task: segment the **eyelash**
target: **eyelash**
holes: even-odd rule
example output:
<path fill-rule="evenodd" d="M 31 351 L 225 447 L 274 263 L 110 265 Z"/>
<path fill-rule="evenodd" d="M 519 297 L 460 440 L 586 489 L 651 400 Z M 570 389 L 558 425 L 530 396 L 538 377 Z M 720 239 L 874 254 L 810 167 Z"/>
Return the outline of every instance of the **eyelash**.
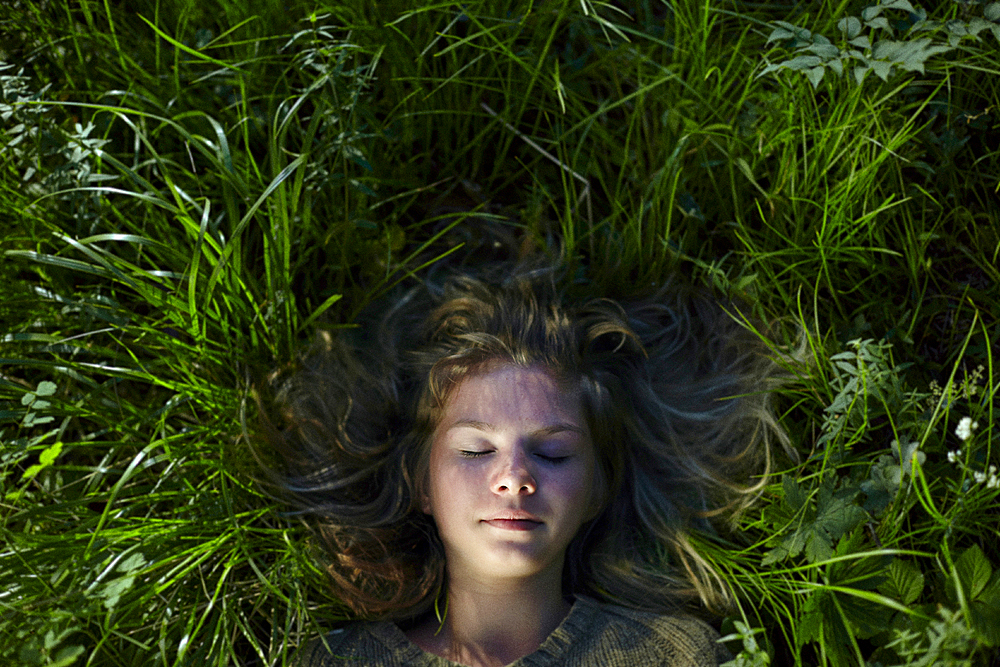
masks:
<path fill-rule="evenodd" d="M 461 455 L 466 458 L 473 459 L 480 458 L 492 452 L 488 451 L 481 451 L 461 450 Z M 535 455 L 544 461 L 551 463 L 562 463 L 570 457 L 568 456 L 548 456 L 536 453 Z"/>

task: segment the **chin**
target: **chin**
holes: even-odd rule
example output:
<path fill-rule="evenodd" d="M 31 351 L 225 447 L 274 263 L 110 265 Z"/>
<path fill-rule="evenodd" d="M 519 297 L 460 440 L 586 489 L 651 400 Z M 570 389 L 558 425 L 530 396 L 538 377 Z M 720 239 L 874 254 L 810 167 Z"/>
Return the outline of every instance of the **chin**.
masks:
<path fill-rule="evenodd" d="M 521 578 L 535 576 L 551 568 L 554 564 L 551 559 L 541 558 L 536 554 L 513 548 L 498 549 L 482 562 L 485 568 L 489 570 L 491 576 L 503 578 Z"/>

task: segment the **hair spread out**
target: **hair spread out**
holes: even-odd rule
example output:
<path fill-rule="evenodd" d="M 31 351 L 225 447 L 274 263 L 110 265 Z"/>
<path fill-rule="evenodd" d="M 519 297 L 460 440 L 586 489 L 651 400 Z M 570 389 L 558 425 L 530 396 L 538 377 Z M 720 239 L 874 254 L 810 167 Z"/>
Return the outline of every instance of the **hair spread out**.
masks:
<path fill-rule="evenodd" d="M 698 601 L 713 611 L 727 608 L 729 588 L 688 541 L 694 526 L 727 525 L 756 498 L 766 480 L 773 442 L 787 443 L 770 410 L 770 394 L 783 373 L 768 355 L 768 347 L 735 304 L 669 284 L 646 298 L 624 301 L 597 299 L 574 302 L 564 300 L 551 271 L 534 271 L 490 282 L 459 276 L 448 279 L 442 287 L 416 287 L 342 337 L 324 334 L 295 370 L 273 380 L 273 398 L 282 419 L 265 423 L 266 440 L 282 463 L 277 482 L 302 513 L 312 518 L 325 546 L 335 594 L 362 617 L 404 620 L 430 610 L 445 584 L 444 552 L 432 519 L 421 511 L 419 499 L 427 475 L 430 437 L 448 395 L 463 377 L 499 363 L 545 367 L 565 388 L 580 395 L 607 495 L 600 515 L 583 526 L 567 550 L 564 577 L 566 593 L 581 593 L 633 608 L 664 612 Z"/>

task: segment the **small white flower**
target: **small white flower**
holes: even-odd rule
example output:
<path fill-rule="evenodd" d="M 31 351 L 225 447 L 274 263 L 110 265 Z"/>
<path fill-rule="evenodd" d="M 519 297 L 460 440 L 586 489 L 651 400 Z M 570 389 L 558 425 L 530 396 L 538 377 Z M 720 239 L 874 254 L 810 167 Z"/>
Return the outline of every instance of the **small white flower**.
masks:
<path fill-rule="evenodd" d="M 978 471 L 972 474 L 976 483 L 981 483 L 985 481 L 987 477 L 986 472 Z"/>
<path fill-rule="evenodd" d="M 971 436 L 971 431 L 978 427 L 978 423 L 974 423 L 970 417 L 963 417 L 959 422 L 955 430 L 955 434 L 960 440 L 965 441 Z"/>
<path fill-rule="evenodd" d="M 1000 479 L 996 475 L 992 475 L 989 479 L 986 486 L 991 489 L 1000 487 Z"/>
<path fill-rule="evenodd" d="M 950 463 L 956 463 L 959 458 L 961 454 L 961 450 L 952 450 L 947 453 L 947 458 Z"/>
<path fill-rule="evenodd" d="M 997 466 L 995 465 L 990 465 L 988 469 L 990 475 L 995 476 L 997 473 Z"/>

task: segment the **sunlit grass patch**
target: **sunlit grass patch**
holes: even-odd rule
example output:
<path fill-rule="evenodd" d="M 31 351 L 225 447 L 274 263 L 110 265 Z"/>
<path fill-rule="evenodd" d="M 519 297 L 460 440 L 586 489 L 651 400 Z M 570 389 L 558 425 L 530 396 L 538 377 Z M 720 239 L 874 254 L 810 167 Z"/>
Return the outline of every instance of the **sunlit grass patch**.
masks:
<path fill-rule="evenodd" d="M 805 13 L 786 3 L 595 3 L 447 2 L 412 8 L 391 3 L 75 2 L 7 3 L 0 41 L 0 189 L 4 255 L 0 342 L 0 662 L 18 664 L 281 664 L 299 642 L 346 617 L 324 590 L 321 557 L 304 526 L 268 494 L 247 442 L 257 424 L 253 388 L 302 350 L 317 329 L 343 327 L 369 300 L 434 271 L 434 260 L 475 263 L 541 249 L 562 253 L 583 288 L 623 293 L 673 272 L 746 298 L 789 344 L 804 335 L 808 360 L 777 402 L 802 463 L 786 461 L 736 537 L 700 539 L 700 548 L 730 580 L 741 601 L 722 628 L 747 665 L 769 654 L 773 664 L 987 664 L 1000 641 L 1000 537 L 996 477 L 1000 220 L 997 110 L 1000 102 L 995 2 L 929 6 L 927 19 L 896 4 L 879 12 L 824 3 Z M 866 76 L 836 72 L 841 45 L 863 34 L 872 42 L 931 39 L 949 52 L 919 51 L 921 68 L 870 63 Z M 821 81 L 798 66 L 767 69 L 817 44 L 816 34 L 837 43 L 837 54 L 820 48 Z"/>

